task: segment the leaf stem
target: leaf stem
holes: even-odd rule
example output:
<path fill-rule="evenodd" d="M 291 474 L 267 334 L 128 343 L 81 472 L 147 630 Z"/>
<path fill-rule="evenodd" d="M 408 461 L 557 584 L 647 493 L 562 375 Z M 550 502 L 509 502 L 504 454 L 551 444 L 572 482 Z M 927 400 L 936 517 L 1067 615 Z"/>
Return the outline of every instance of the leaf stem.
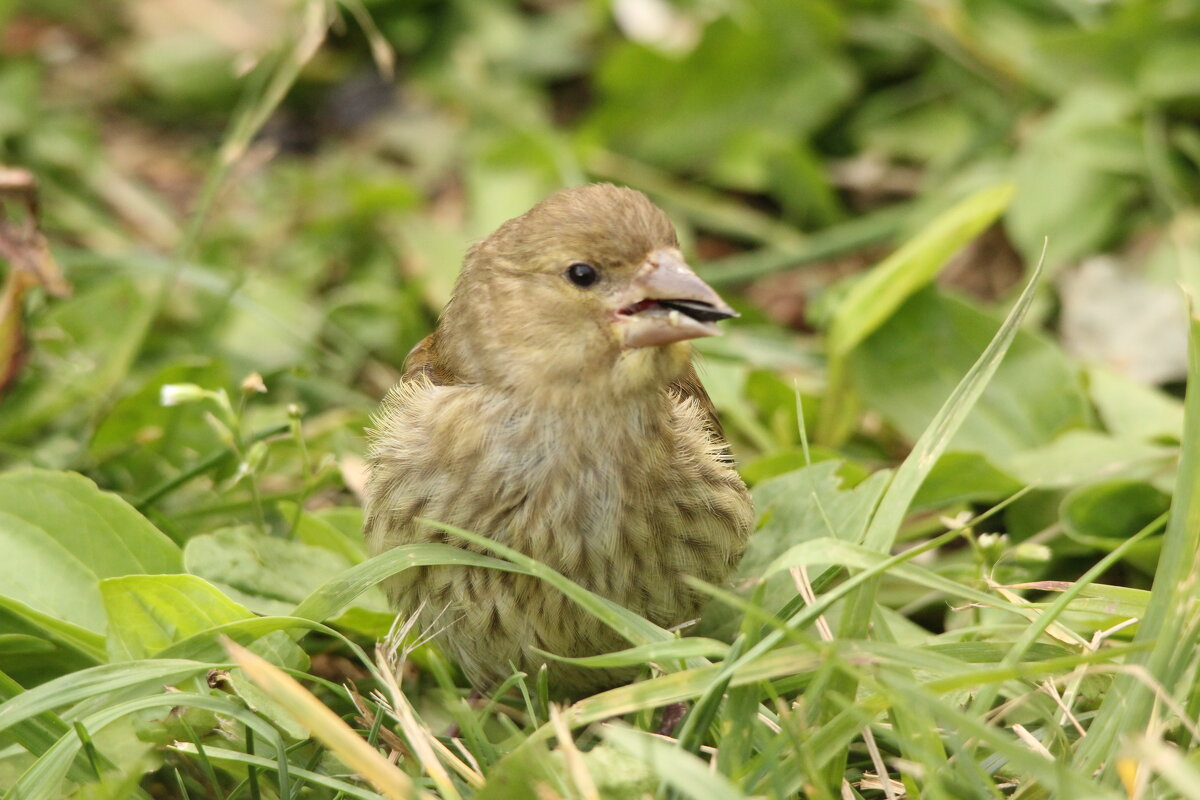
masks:
<path fill-rule="evenodd" d="M 142 512 L 162 498 L 202 474 L 220 466 L 236 454 L 232 449 L 223 448 L 209 454 L 179 474 L 160 483 L 144 495 L 133 502 L 134 508 Z M 288 431 L 289 423 L 281 423 L 263 429 L 253 434 L 250 438 L 251 444 Z"/>

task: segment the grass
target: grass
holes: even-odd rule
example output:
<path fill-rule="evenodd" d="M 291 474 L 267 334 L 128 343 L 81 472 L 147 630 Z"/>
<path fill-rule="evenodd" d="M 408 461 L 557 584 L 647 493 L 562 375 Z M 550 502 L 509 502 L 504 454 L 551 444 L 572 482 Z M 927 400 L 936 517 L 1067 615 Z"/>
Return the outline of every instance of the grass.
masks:
<path fill-rule="evenodd" d="M 205 78 L 196 29 L 94 28 L 100 76 L 121 89 L 118 102 L 66 88 L 68 102 L 32 99 L 69 73 L 35 55 L 0 68 L 6 159 L 30 166 L 40 183 L 40 222 L 76 294 L 59 298 L 32 289 L 0 324 L 26 351 L 0 404 L 0 638 L 0 785 L 4 798 L 786 798 L 1190 798 L 1200 796 L 1196 581 L 1200 328 L 1189 312 L 1185 397 L 1112 375 L 1089 382 L 1054 334 L 1068 290 L 1045 278 L 1108 246 L 1135 260 L 1145 239 L 1166 231 L 1186 287 L 1197 252 L 1186 224 L 1198 181 L 1169 57 L 1145 56 L 1139 106 L 1079 120 L 1078 98 L 1046 77 L 1070 62 L 1046 43 L 1069 33 L 1103 54 L 1114 40 L 1168 55 L 1179 40 L 1128 13 L 1075 8 L 1085 19 L 1012 15 L 1007 29 L 961 8 L 956 22 L 902 9 L 826 8 L 818 39 L 795 43 L 764 1 L 703 21 L 703 50 L 666 57 L 615 32 L 609 17 L 579 3 L 539 10 L 454 3 L 452 14 L 404 4 L 308 2 L 285 11 L 225 58 L 248 69 L 236 81 Z M 677 220 L 685 246 L 744 313 L 725 337 L 702 345 L 702 370 L 758 504 L 759 528 L 733 582 L 711 587 L 702 622 L 687 637 L 658 627 L 527 556 L 471 532 L 443 526 L 489 556 L 446 545 L 406 546 L 369 559 L 361 542 L 362 427 L 409 349 L 429 328 L 466 244 L 564 181 L 612 179 L 646 190 Z M 489 698 L 474 698 L 454 664 L 393 616 L 377 585 L 401 570 L 440 563 L 521 572 L 548 583 L 624 637 L 628 648 L 572 661 L 586 667 L 640 666 L 638 681 L 564 704 L 552 703 L 546 673 L 516 674 Z M 403 98 L 304 154 L 280 153 L 289 118 L 317 127 L 345 86 L 369 86 L 374 69 L 396 67 Z M 962 299 L 946 264 L 981 234 L 1028 267 L 1024 288 Z M 765 53 L 824 78 L 803 90 L 807 108 L 837 108 L 812 126 L 756 99 L 753 67 Z M 884 153 L 894 183 L 915 158 L 927 183 L 893 204 L 855 195 L 847 160 Z M 1090 203 L 1063 190 L 1075 224 L 1060 230 L 1037 192 L 1045 175 L 1065 186 L 1106 186 Z M 665 74 L 711 88 L 641 118 L 648 86 Z M 756 134 L 715 155 L 691 131 L 750 114 Z M 1124 161 L 1116 174 L 1052 155 L 1061 131 Z M 817 326 L 797 332 L 754 306 L 794 292 Z M 1166 191 L 1170 198 L 1126 225 L 1110 204 Z M 803 265 L 827 290 L 819 297 L 770 281 Z M 69 14 L 23 8 L 9 13 L 83 35 Z M 687 714 L 670 736 L 659 733 L 664 709 L 684 702 Z M 832 285 L 844 258 L 866 265 L 850 283 Z M 997 63 L 994 52 L 1023 52 L 1044 66 Z M 1040 47 L 1001 47 L 1021 24 Z M 1130 129 L 1157 132 L 1135 152 L 1122 149 Z M 710 67 L 745 90 L 723 97 Z M 888 27 L 906 44 L 892 48 L 870 33 Z M 1002 270 L 974 244 L 978 270 Z M 974 124 L 972 137 L 928 141 Z"/>

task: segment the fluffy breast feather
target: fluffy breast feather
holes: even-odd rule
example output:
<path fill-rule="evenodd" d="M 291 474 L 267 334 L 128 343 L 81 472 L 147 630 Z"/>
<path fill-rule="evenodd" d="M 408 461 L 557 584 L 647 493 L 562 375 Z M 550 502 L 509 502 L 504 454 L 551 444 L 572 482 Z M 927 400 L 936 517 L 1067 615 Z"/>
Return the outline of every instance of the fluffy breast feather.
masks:
<path fill-rule="evenodd" d="M 662 391 L 637 406 L 582 402 L 549 415 L 509 394 L 475 385 L 438 385 L 419 372 L 391 391 L 376 422 L 371 447 L 372 472 L 366 526 L 369 549 L 376 553 L 401 544 L 439 541 L 468 546 L 417 520 L 422 517 L 473 530 L 524 552 L 589 588 L 667 627 L 694 617 L 701 601 L 682 580 L 684 573 L 719 583 L 740 557 L 752 524 L 752 511 L 744 485 L 725 459 L 725 444 L 713 426 L 711 411 L 691 395 Z M 532 647 L 568 655 L 589 655 L 626 646 L 622 640 L 556 591 L 533 579 L 484 569 L 436 567 L 401 573 L 386 587 L 403 611 L 422 608 L 422 623 L 446 628 L 441 639 L 477 685 L 495 683 L 515 668 L 534 669 L 542 660 Z M 559 688 L 592 688 L 628 677 L 620 674 L 554 667 Z"/>

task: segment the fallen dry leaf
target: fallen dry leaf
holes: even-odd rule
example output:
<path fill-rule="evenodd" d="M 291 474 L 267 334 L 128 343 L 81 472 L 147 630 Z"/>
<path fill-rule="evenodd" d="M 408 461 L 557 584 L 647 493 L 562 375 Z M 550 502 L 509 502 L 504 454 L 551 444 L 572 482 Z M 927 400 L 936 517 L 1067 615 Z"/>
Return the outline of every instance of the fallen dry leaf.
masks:
<path fill-rule="evenodd" d="M 39 211 L 36 179 L 31 172 L 20 168 L 0 167 L 0 258 L 9 266 L 0 295 L 0 396 L 15 379 L 24 361 L 26 346 L 24 331 L 22 302 L 25 292 L 34 287 L 40 287 L 55 297 L 67 297 L 72 289 L 51 255 L 48 244 L 38 227 Z M 14 209 L 18 212 L 11 219 L 9 211 Z"/>

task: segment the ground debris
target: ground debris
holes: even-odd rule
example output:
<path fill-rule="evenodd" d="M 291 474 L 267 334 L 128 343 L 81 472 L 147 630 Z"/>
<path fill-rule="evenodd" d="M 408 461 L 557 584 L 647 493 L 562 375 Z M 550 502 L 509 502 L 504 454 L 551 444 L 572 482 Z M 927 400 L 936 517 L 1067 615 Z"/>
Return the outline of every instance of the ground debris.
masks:
<path fill-rule="evenodd" d="M 24 361 L 26 347 L 22 300 L 29 289 L 39 286 L 54 297 L 67 297 L 72 290 L 51 254 L 47 241 L 40 231 L 37 182 L 33 174 L 25 169 L 0 166 L 0 256 L 9 266 L 0 295 L 0 396 L 15 379 Z"/>

